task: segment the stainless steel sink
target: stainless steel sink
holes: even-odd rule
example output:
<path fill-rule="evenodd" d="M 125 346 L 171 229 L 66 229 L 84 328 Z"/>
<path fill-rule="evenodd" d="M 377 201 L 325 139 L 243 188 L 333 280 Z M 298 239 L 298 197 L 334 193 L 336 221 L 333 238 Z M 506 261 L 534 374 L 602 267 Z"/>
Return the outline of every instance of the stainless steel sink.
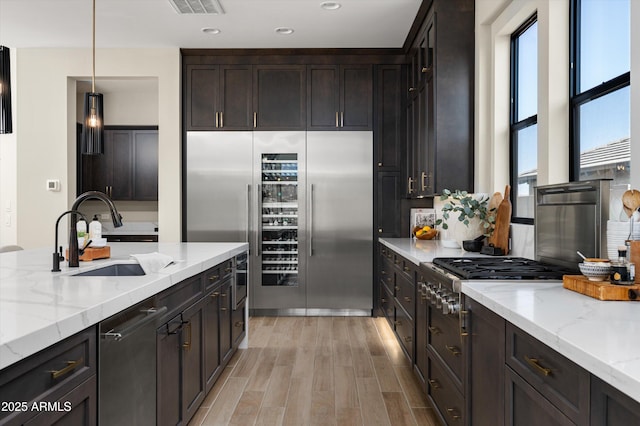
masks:
<path fill-rule="evenodd" d="M 92 270 L 75 274 L 72 276 L 138 276 L 145 275 L 145 272 L 139 264 L 131 263 L 121 263 L 119 264 L 114 264 L 106 266 Z"/>

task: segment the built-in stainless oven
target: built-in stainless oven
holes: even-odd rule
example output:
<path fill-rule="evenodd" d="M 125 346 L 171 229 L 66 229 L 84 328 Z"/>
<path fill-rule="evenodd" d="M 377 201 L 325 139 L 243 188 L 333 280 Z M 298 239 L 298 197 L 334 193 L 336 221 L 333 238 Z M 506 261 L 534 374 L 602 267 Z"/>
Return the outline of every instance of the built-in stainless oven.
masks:
<path fill-rule="evenodd" d="M 248 263 L 248 257 L 246 252 L 234 257 L 233 263 L 234 265 L 233 282 L 233 289 L 232 293 L 233 297 L 233 305 L 235 311 L 247 297 L 248 276 L 249 272 Z"/>

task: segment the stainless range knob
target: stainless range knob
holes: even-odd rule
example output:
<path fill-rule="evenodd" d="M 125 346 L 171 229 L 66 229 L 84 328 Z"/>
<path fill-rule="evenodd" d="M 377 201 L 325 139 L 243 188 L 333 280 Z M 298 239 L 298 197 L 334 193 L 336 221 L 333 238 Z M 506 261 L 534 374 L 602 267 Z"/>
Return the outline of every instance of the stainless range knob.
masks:
<path fill-rule="evenodd" d="M 447 303 L 443 303 L 442 311 L 443 309 L 443 314 L 448 315 L 453 315 L 458 314 L 458 313 L 460 309 L 459 301 L 454 298 L 451 298 L 445 302 Z"/>

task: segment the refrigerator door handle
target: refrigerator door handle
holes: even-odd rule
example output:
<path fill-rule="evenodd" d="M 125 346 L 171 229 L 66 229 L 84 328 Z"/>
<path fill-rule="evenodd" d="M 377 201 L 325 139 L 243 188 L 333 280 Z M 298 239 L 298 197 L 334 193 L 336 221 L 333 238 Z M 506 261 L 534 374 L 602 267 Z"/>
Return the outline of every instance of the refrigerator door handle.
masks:
<path fill-rule="evenodd" d="M 247 197 L 246 201 L 247 201 L 246 207 L 247 217 L 247 226 L 245 236 L 247 242 L 249 243 L 250 241 L 251 218 L 252 217 L 251 206 L 251 185 L 247 183 Z M 249 246 L 249 251 L 250 249 L 250 244 Z"/>
<path fill-rule="evenodd" d="M 314 185 L 312 184 L 310 185 L 309 206 L 309 256 L 313 256 L 313 215 Z"/>
<path fill-rule="evenodd" d="M 257 211 L 258 221 L 258 225 L 256 239 L 256 244 L 255 248 L 256 256 L 259 257 L 260 255 L 260 240 L 262 236 L 262 222 L 261 218 L 262 210 L 262 201 L 261 186 L 259 183 L 257 186 L 257 193 L 258 207 Z"/>

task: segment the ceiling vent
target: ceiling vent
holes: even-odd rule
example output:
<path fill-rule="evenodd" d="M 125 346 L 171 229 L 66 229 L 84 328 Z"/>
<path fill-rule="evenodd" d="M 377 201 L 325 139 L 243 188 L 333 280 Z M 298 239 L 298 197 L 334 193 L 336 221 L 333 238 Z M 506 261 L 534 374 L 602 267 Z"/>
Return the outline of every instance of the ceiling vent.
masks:
<path fill-rule="evenodd" d="M 225 13 L 219 1 L 220 0 L 168 0 L 172 5 L 178 14 L 208 14 L 221 15 Z"/>

